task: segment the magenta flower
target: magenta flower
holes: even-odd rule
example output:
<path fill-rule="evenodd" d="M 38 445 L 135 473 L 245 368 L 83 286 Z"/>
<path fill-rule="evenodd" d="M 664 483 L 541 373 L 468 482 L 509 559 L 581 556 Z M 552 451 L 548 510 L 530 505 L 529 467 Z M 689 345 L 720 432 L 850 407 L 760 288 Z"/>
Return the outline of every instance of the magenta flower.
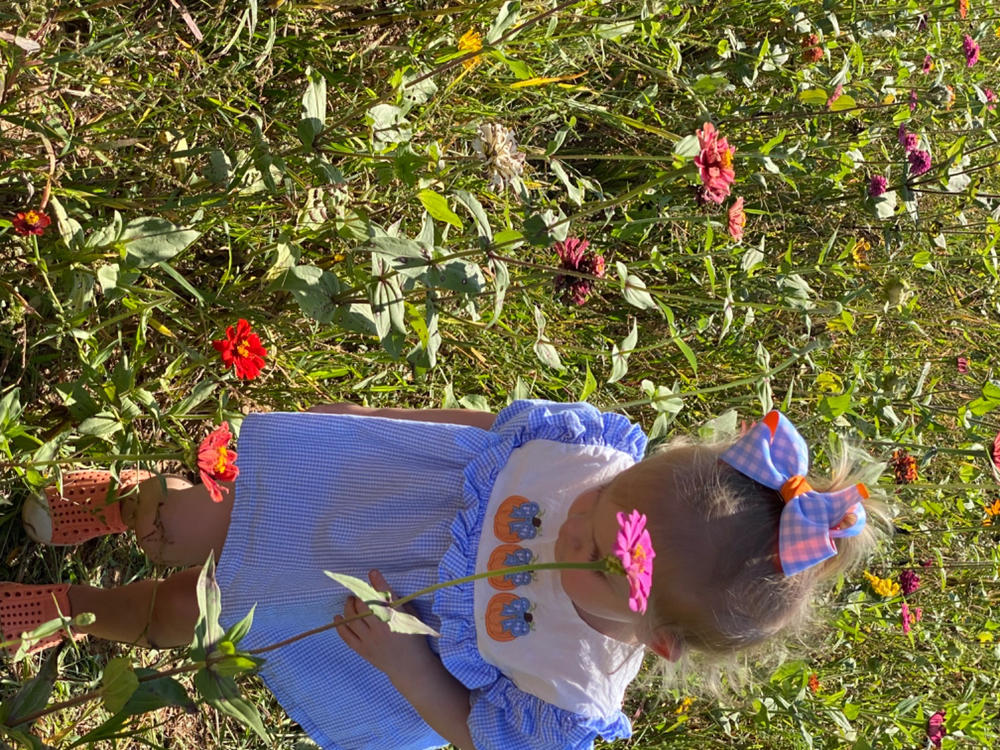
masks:
<path fill-rule="evenodd" d="M 905 635 L 911 633 L 911 615 L 908 604 L 904 601 L 901 605 L 900 615 L 903 634 Z"/>
<path fill-rule="evenodd" d="M 918 149 L 909 152 L 907 157 L 910 165 L 910 172 L 911 176 L 918 176 L 925 173 L 931 169 L 931 157 L 929 152 Z"/>
<path fill-rule="evenodd" d="M 622 564 L 629 583 L 629 606 L 632 611 L 645 613 L 652 582 L 652 562 L 655 556 L 649 533 L 646 527 L 647 518 L 637 510 L 633 510 L 627 518 L 622 511 L 616 515 L 619 526 L 619 530 L 613 552 Z"/>
<path fill-rule="evenodd" d="M 918 23 L 916 28 L 917 32 L 926 31 L 928 24 L 928 18 L 926 13 L 920 15 L 918 19 Z"/>
<path fill-rule="evenodd" d="M 969 35 L 965 33 L 963 41 L 963 50 L 966 60 L 967 66 L 972 67 L 978 62 L 979 58 L 980 48 L 977 42 Z"/>
<path fill-rule="evenodd" d="M 876 197 L 880 196 L 886 192 L 888 185 L 887 179 L 881 175 L 873 175 L 870 180 L 868 192 L 871 197 Z"/>
<path fill-rule="evenodd" d="M 735 150 L 728 143 L 727 138 L 720 138 L 712 122 L 706 122 L 702 128 L 696 131 L 701 150 L 694 162 L 698 168 L 703 185 L 702 195 L 706 200 L 720 205 L 730 193 L 730 187 L 736 178 L 733 166 L 733 155 Z"/>
<path fill-rule="evenodd" d="M 933 68 L 933 59 L 931 55 L 927 54 L 924 59 L 922 66 L 921 72 L 926 75 L 926 74 L 930 73 Z"/>
<path fill-rule="evenodd" d="M 991 459 L 994 466 L 1000 472 L 1000 433 L 999 431 L 993 442 L 991 453 Z"/>
<path fill-rule="evenodd" d="M 744 207 L 744 199 L 741 195 L 732 205 L 728 210 L 728 230 L 730 235 L 734 241 L 738 242 L 742 241 L 743 236 L 747 219 Z"/>
<path fill-rule="evenodd" d="M 899 575 L 899 583 L 903 594 L 908 595 L 916 591 L 920 585 L 920 578 L 918 574 L 911 569 L 906 569 Z"/>
<path fill-rule="evenodd" d="M 995 110 L 996 106 L 997 96 L 995 92 L 990 88 L 986 87 L 988 88 L 984 88 L 984 93 L 987 103 L 988 109 Z"/>
<path fill-rule="evenodd" d="M 904 124 L 901 124 L 897 132 L 898 141 L 907 154 L 917 148 L 918 144 L 918 137 L 916 134 L 907 132 Z"/>
<path fill-rule="evenodd" d="M 961 374 L 965 374 L 969 371 L 968 360 L 965 356 L 960 356 L 956 358 L 956 363 L 957 371 Z"/>
<path fill-rule="evenodd" d="M 944 723 L 946 715 L 946 710 L 941 710 L 934 713 L 928 720 L 926 732 L 927 732 L 927 739 L 936 747 L 941 747 L 942 740 L 947 731 Z"/>
<path fill-rule="evenodd" d="M 588 252 L 589 242 L 580 238 L 569 237 L 564 241 L 555 242 L 554 248 L 560 258 L 561 268 L 603 278 L 605 274 L 605 260 L 603 256 Z M 584 305 L 593 289 L 593 280 L 579 276 L 560 274 L 554 278 L 555 290 L 561 294 L 562 301 L 566 304 Z"/>
<path fill-rule="evenodd" d="M 916 90 L 911 90 L 909 94 L 909 98 L 908 103 L 911 113 L 917 109 L 918 100 L 918 96 Z"/>
<path fill-rule="evenodd" d="M 835 89 L 829 97 L 826 103 L 826 108 L 830 109 L 836 100 L 841 96 L 843 89 L 843 84 L 838 84 Z"/>

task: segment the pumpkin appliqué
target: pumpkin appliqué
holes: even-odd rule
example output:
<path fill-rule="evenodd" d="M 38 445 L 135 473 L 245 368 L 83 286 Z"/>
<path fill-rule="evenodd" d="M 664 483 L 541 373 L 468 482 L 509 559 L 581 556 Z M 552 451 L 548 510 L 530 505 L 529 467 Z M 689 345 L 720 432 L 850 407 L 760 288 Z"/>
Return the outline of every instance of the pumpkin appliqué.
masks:
<path fill-rule="evenodd" d="M 533 617 L 530 611 L 533 607 L 531 602 L 527 598 L 504 592 L 494 595 L 490 600 L 487 606 L 485 619 L 487 634 L 493 639 L 500 642 L 509 642 L 520 636 L 528 635 L 531 631 Z"/>
<path fill-rule="evenodd" d="M 539 517 L 540 509 L 539 504 L 519 495 L 511 495 L 501 503 L 494 518 L 494 533 L 497 539 L 503 542 L 512 543 L 535 538 L 542 523 Z"/>
<path fill-rule="evenodd" d="M 503 544 L 498 546 L 492 551 L 487 564 L 487 569 L 492 571 L 502 568 L 531 564 L 535 559 L 534 553 L 529 549 L 513 544 Z M 529 584 L 533 579 L 533 573 L 529 571 L 517 573 L 509 573 L 503 576 L 492 577 L 488 579 L 491 586 L 502 591 L 508 591 L 520 586 Z"/>

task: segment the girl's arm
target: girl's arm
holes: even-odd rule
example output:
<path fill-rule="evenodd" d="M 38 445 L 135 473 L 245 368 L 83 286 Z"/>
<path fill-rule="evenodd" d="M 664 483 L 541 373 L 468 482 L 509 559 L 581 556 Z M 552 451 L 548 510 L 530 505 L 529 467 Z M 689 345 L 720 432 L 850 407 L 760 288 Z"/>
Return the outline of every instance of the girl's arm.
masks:
<path fill-rule="evenodd" d="M 496 416 L 489 412 L 461 409 L 423 409 L 377 408 L 365 407 L 350 403 L 317 404 L 306 411 L 314 413 L 343 414 L 440 423 L 445 423 L 474 426 L 487 430 L 491 428 Z"/>

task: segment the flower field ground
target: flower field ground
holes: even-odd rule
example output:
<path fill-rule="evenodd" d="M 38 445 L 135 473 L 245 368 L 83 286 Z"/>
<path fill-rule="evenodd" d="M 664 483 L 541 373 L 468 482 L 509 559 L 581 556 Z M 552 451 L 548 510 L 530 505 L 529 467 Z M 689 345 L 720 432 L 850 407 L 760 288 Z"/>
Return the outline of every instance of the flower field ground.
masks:
<path fill-rule="evenodd" d="M 1000 334 L 1000 188 L 994 90 L 1000 89 L 1000 11 L 987 0 L 521 2 L 171 0 L 157 3 L 19 0 L 0 6 L 0 573 L 3 580 L 114 585 L 157 574 L 131 539 L 114 536 L 65 549 L 31 543 L 18 517 L 23 500 L 74 466 L 142 467 L 198 475 L 198 442 L 225 420 L 236 434 L 243 414 L 347 400 L 377 406 L 500 408 L 517 397 L 583 400 L 638 420 L 656 438 L 757 419 L 772 407 L 783 409 L 809 439 L 819 474 L 831 439 L 847 438 L 888 464 L 883 479 L 896 531 L 867 565 L 841 580 L 817 608 L 817 628 L 789 642 L 783 662 L 751 654 L 716 695 L 694 680 L 633 686 L 626 701 L 635 736 L 603 748 L 990 748 L 1000 746 L 1000 442 L 1000 381 L 994 380 Z M 47 699 L 18 689 L 53 684 L 51 704 L 106 686 L 103 699 L 69 706 L 8 734 L 9 741 L 61 748 L 80 743 L 120 707 L 113 689 L 138 669 L 170 669 L 184 654 L 86 642 L 61 654 L 56 676 L 38 655 L 3 663 L 4 721 L 28 715 Z M 172 694 L 120 724 L 106 747 L 311 747 L 254 676 L 238 684 L 267 726 L 268 740 L 200 700 Z M 242 318 L 259 340 L 238 336 Z"/>

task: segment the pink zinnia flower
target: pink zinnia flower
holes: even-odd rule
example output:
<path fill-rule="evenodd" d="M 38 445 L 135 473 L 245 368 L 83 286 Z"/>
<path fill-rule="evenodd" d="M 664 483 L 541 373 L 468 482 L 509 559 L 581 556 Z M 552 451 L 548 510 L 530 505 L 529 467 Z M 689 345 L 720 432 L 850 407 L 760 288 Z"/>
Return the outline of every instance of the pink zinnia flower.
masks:
<path fill-rule="evenodd" d="M 979 58 L 980 48 L 977 42 L 969 35 L 965 33 L 963 41 L 963 49 L 968 67 L 972 67 L 978 62 Z"/>
<path fill-rule="evenodd" d="M 909 94 L 909 99 L 908 103 L 911 113 L 917 109 L 918 100 L 918 96 L 916 90 L 911 90 Z"/>
<path fill-rule="evenodd" d="M 734 241 L 739 242 L 742 240 L 747 219 L 744 209 L 744 199 L 741 195 L 732 205 L 728 211 L 728 231 Z"/>
<path fill-rule="evenodd" d="M 619 530 L 613 552 L 624 567 L 624 571 L 629 583 L 629 606 L 632 611 L 642 613 L 646 611 L 652 580 L 652 562 L 655 556 L 649 533 L 646 527 L 647 518 L 637 510 L 633 510 L 627 518 L 622 511 L 616 515 L 619 526 Z"/>
<path fill-rule="evenodd" d="M 728 195 L 735 178 L 733 163 L 734 149 L 729 145 L 726 138 L 719 138 L 718 132 L 711 122 L 706 122 L 702 128 L 696 131 L 701 150 L 694 161 L 699 170 L 704 189 L 703 194 L 706 200 L 720 205 Z"/>
<path fill-rule="evenodd" d="M 605 260 L 603 256 L 588 252 L 589 242 L 580 238 L 569 237 L 564 241 L 558 241 L 553 245 L 560 259 L 561 268 L 603 278 L 605 274 Z M 593 280 L 583 277 L 564 274 L 560 274 L 555 277 L 554 282 L 556 291 L 561 293 L 562 301 L 566 304 L 584 305 L 593 289 Z"/>
<path fill-rule="evenodd" d="M 911 614 L 907 603 L 903 602 L 901 605 L 900 618 L 901 618 L 902 630 L 904 634 L 909 634 L 911 631 Z"/>
<path fill-rule="evenodd" d="M 224 422 L 207 436 L 199 446 L 198 455 L 198 463 L 201 479 L 209 493 L 212 500 L 217 503 L 223 501 L 222 492 L 228 493 L 228 488 L 222 486 L 217 482 L 222 481 L 228 482 L 233 481 L 238 475 L 239 471 L 236 465 L 237 453 L 228 447 L 229 443 L 232 438 L 228 424 Z"/>
<path fill-rule="evenodd" d="M 911 569 L 906 569 L 899 575 L 899 582 L 903 595 L 909 595 L 916 591 L 920 585 L 920 578 L 918 574 Z"/>
<path fill-rule="evenodd" d="M 921 72 L 926 75 L 926 74 L 930 73 L 933 68 L 933 59 L 931 55 L 927 54 L 924 59 L 922 66 Z"/>
<path fill-rule="evenodd" d="M 927 739 L 936 747 L 941 747 L 942 740 L 947 731 L 944 722 L 946 715 L 946 710 L 941 710 L 934 713 L 928 720 L 926 732 L 927 732 Z"/>
<path fill-rule="evenodd" d="M 958 356 L 956 360 L 956 365 L 957 369 L 960 374 L 966 374 L 968 371 L 968 359 L 962 356 Z"/>
<path fill-rule="evenodd" d="M 910 172 L 911 176 L 918 176 L 925 173 L 930 170 L 932 162 L 929 152 L 920 149 L 916 149 L 909 152 L 908 157 L 910 168 Z"/>
<path fill-rule="evenodd" d="M 873 175 L 870 180 L 868 193 L 869 192 L 869 196 L 876 197 L 880 196 L 886 192 L 888 185 L 887 179 L 881 175 Z"/>
<path fill-rule="evenodd" d="M 1000 433 L 999 431 L 993 442 L 991 453 L 991 459 L 994 466 L 1000 472 Z"/>
<path fill-rule="evenodd" d="M 988 87 L 984 89 L 984 93 L 987 103 L 988 109 L 995 110 L 996 106 L 997 96 L 992 89 Z"/>

